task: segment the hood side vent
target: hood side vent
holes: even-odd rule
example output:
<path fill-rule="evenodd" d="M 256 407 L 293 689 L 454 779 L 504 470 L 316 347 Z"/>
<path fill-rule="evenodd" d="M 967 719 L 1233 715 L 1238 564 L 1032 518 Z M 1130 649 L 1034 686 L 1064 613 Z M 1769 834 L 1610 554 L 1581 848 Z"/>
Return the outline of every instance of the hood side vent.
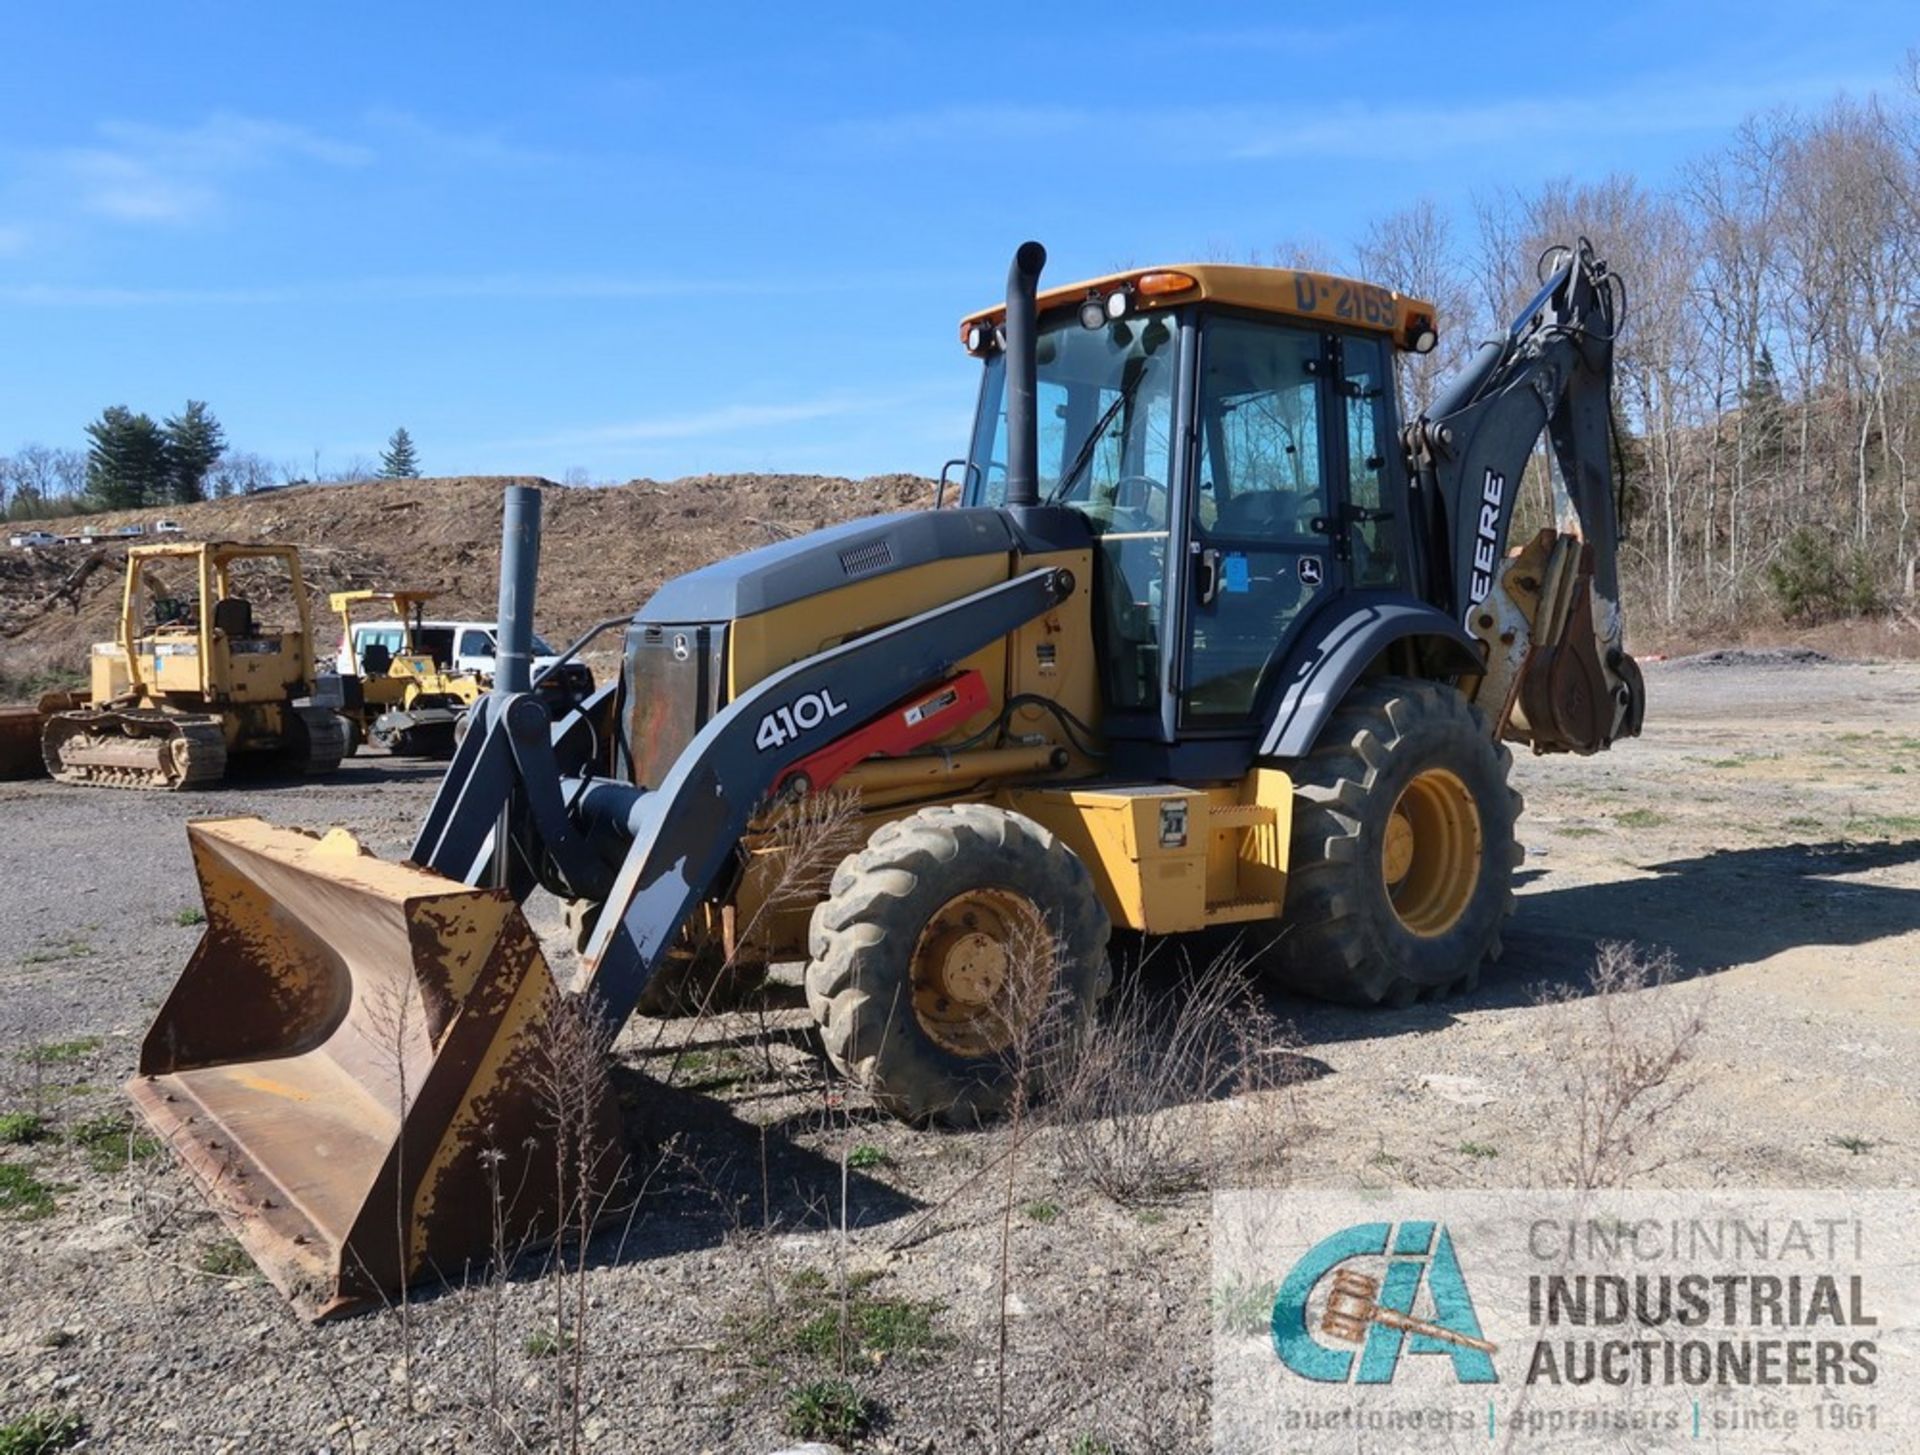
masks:
<path fill-rule="evenodd" d="M 893 565 L 893 554 L 890 543 L 884 538 L 840 552 L 839 560 L 843 570 L 847 576 L 860 575 Z"/>

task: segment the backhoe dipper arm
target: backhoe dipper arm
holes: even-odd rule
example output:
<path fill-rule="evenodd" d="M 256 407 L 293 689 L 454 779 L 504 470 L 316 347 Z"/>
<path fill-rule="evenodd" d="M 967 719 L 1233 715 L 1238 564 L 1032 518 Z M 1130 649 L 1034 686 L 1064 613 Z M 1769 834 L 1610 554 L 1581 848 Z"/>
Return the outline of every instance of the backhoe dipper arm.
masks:
<path fill-rule="evenodd" d="M 1488 647 L 1488 669 L 1477 694 L 1505 735 L 1543 750 L 1595 751 L 1639 730 L 1645 695 L 1638 669 L 1624 652 L 1617 563 L 1619 531 L 1610 440 L 1617 283 L 1583 238 L 1565 257 L 1501 339 L 1485 344 L 1462 374 L 1404 433 L 1415 486 L 1415 518 L 1429 543 L 1425 596 L 1460 621 Z M 1560 535 L 1549 533 L 1509 558 L 1508 537 L 1525 466 L 1543 431 L 1549 435 L 1559 467 Z"/>

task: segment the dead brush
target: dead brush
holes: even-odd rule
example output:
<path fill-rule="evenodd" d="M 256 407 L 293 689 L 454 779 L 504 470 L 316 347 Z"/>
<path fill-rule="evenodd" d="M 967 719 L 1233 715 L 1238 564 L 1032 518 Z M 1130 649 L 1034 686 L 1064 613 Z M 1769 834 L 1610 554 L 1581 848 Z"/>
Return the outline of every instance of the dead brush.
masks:
<path fill-rule="evenodd" d="M 1711 993 L 1705 986 L 1679 986 L 1679 971 L 1670 954 L 1646 955 L 1632 944 L 1602 943 L 1586 987 L 1558 987 L 1537 1001 L 1555 1017 L 1554 1054 L 1540 1064 L 1545 1104 L 1553 1109 L 1542 1172 L 1550 1184 L 1582 1191 L 1624 1187 L 1664 1166 L 1674 1158 L 1665 1145 L 1667 1124 L 1698 1083 L 1691 1067 L 1706 1029 Z"/>
<path fill-rule="evenodd" d="M 716 966 L 695 961 L 688 1009 L 695 1021 L 682 1037 L 683 1048 L 674 1058 L 664 1079 L 674 1084 L 686 1055 L 685 1046 L 747 980 L 749 971 L 743 960 L 775 916 L 797 910 L 824 898 L 840 862 L 859 847 L 865 836 L 858 793 L 828 792 L 805 795 L 784 806 L 772 819 L 755 855 L 749 856 L 748 871 L 758 862 L 773 865 L 772 878 L 747 922 L 734 928 L 731 947 Z M 758 1041 L 769 1078 L 777 1072 L 772 1059 L 773 1040 L 765 998 L 756 1003 Z M 664 1024 L 656 1034 L 656 1046 L 665 1030 Z"/>
<path fill-rule="evenodd" d="M 1047 1143 L 1064 1177 L 1124 1205 L 1146 1203 L 1192 1190 L 1275 1176 L 1284 1171 L 1299 1120 L 1292 1088 L 1300 1078 L 1296 1036 L 1264 1004 L 1248 961 L 1231 950 L 1161 990 L 1147 981 L 1151 952 L 1123 971 L 1099 1019 L 1063 1050 L 1067 1057 L 1050 1078 L 1054 1088 L 1046 1107 Z"/>
<path fill-rule="evenodd" d="M 589 1251 L 593 1233 L 626 1179 L 627 1165 L 617 1140 L 610 1142 L 600 1111 L 608 1103 L 612 1031 L 590 1006 L 558 994 L 547 1004 L 530 1079 L 542 1111 L 542 1127 L 554 1169 L 554 1237 L 549 1265 L 553 1293 L 551 1341 L 556 1353 L 551 1430 L 563 1448 L 576 1451 L 581 1444 L 585 1406 L 584 1384 L 589 1342 Z"/>

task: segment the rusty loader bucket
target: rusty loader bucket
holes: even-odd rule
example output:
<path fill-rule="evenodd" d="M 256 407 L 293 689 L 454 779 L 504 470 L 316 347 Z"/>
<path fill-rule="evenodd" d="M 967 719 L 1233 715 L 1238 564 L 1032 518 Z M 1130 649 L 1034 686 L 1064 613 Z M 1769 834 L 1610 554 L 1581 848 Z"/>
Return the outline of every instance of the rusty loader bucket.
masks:
<path fill-rule="evenodd" d="M 404 1285 L 435 1274 L 452 1279 L 499 1244 L 512 1251 L 552 1227 L 571 1176 L 553 1150 L 566 1124 L 604 1167 L 618 1143 L 617 1108 L 603 1089 L 588 1107 L 556 1105 L 550 1016 L 559 998 L 536 938 L 505 891 L 471 888 L 429 870 L 373 858 L 342 830 L 321 837 L 237 817 L 193 822 L 187 830 L 208 916 L 203 937 L 146 1039 L 129 1093 L 152 1126 L 203 1183 L 215 1207 L 263 1271 L 309 1316 L 322 1317 L 390 1297 Z"/>

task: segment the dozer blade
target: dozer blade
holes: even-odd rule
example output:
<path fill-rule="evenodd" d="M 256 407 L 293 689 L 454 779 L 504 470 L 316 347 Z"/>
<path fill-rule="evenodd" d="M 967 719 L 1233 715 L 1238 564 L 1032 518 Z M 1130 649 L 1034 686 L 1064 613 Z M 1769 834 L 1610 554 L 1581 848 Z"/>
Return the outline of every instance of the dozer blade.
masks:
<path fill-rule="evenodd" d="M 558 992 L 533 933 L 505 891 L 469 888 L 426 869 L 376 859 L 341 829 L 322 838 L 247 818 L 193 821 L 187 829 L 207 913 L 205 933 L 146 1039 L 129 1095 L 204 1186 L 216 1208 L 261 1269 L 307 1316 L 321 1318 L 378 1300 L 431 1273 L 451 1278 L 497 1245 L 515 1250 L 552 1228 L 563 1196 L 577 1195 L 588 1162 L 612 1182 L 619 1115 L 604 1081 L 555 1076 L 552 1031 Z M 574 1106 L 541 1088 L 570 1084 Z"/>
<path fill-rule="evenodd" d="M 46 772 L 41 752 L 42 717 L 34 707 L 0 707 L 0 779 L 41 776 Z"/>

